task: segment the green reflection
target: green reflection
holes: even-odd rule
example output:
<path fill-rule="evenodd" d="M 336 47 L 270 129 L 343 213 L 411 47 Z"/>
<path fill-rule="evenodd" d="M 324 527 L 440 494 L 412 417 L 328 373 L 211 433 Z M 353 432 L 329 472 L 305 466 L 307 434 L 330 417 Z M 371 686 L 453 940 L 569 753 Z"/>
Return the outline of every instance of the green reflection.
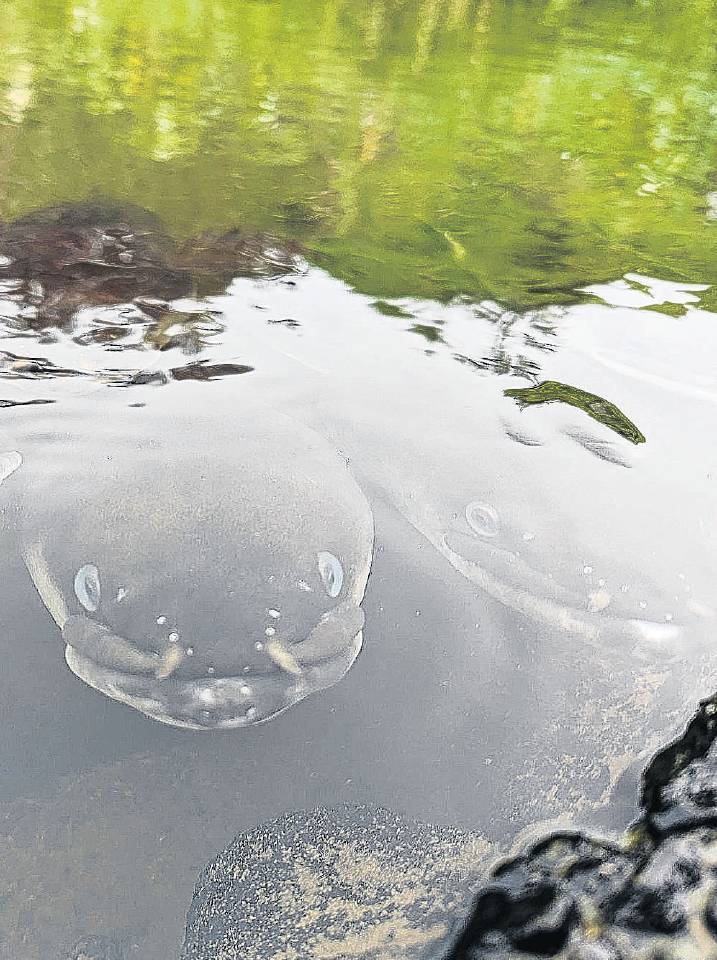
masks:
<path fill-rule="evenodd" d="M 516 400 L 521 408 L 529 406 L 557 402 L 565 403 L 583 411 L 589 416 L 624 438 L 637 445 L 645 442 L 646 438 L 633 422 L 628 419 L 617 406 L 607 400 L 578 388 L 555 381 L 546 381 L 529 388 L 504 389 L 504 395 Z"/>
<path fill-rule="evenodd" d="M 674 279 L 714 280 L 717 204 L 717 74 L 715 60 L 716 17 L 711 0 L 583 3 L 576 0 L 301 0 L 4 0 L 0 38 L 0 211 L 7 219 L 47 204 L 99 194 L 137 203 L 155 212 L 178 238 L 239 226 L 296 237 L 318 261 L 374 297 L 486 295 L 518 305 L 568 298 L 574 286 L 633 270 Z"/>

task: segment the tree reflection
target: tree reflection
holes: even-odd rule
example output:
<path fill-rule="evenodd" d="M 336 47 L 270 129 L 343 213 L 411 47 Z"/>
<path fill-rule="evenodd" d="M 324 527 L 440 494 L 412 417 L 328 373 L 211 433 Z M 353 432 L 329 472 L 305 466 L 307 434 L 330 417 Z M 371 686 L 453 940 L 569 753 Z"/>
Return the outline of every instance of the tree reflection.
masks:
<path fill-rule="evenodd" d="M 39 206 L 101 194 L 137 203 L 156 213 L 178 239 L 243 224 L 249 231 L 281 231 L 301 241 L 330 269 L 375 296 L 483 294 L 519 305 L 570 297 L 574 285 L 634 269 L 675 279 L 709 279 L 717 250 L 708 197 L 715 192 L 715 13 L 707 0 L 685 0 L 668 8 L 653 2 L 611 4 L 596 11 L 566 0 L 526 4 L 478 0 L 372 0 L 307 0 L 303 4 L 241 0 L 97 0 L 89 2 L 10 0 L 4 5 L 0 66 L 0 210 L 8 220 Z"/>

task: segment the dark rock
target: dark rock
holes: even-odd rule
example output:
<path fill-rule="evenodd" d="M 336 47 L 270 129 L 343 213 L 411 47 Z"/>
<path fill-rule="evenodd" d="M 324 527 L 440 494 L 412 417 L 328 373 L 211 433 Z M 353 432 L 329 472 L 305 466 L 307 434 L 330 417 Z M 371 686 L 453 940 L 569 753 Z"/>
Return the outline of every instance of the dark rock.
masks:
<path fill-rule="evenodd" d="M 689 830 L 701 825 L 717 826 L 717 748 L 714 743 L 717 732 L 717 695 L 704 701 L 682 737 L 656 755 L 648 766 L 643 776 L 642 804 L 650 828 L 659 834 Z"/>
<path fill-rule="evenodd" d="M 710 894 L 704 909 L 703 916 L 703 920 L 712 935 L 717 937 L 717 889 L 713 889 Z"/>
<path fill-rule="evenodd" d="M 642 869 L 638 870 L 622 894 L 612 905 L 617 922 L 648 932 L 667 934 L 673 934 L 684 929 L 688 915 L 687 895 L 703 880 L 698 850 L 684 838 L 677 841 L 669 841 L 657 847 Z"/>
<path fill-rule="evenodd" d="M 578 834 L 550 834 L 523 854 L 496 867 L 475 899 L 472 914 L 444 953 L 441 960 L 494 960 L 507 955 L 505 946 L 512 945 L 522 957 L 565 956 L 566 960 L 677 960 L 684 957 L 717 958 L 717 746 L 717 696 L 704 701 L 680 738 L 656 755 L 643 774 L 642 815 L 620 843 L 615 844 Z"/>
<path fill-rule="evenodd" d="M 513 944 L 525 952 L 531 951 L 548 956 L 554 956 L 564 947 L 578 919 L 578 912 L 574 899 L 553 892 L 550 904 L 535 917 L 528 920 L 510 934 Z"/>

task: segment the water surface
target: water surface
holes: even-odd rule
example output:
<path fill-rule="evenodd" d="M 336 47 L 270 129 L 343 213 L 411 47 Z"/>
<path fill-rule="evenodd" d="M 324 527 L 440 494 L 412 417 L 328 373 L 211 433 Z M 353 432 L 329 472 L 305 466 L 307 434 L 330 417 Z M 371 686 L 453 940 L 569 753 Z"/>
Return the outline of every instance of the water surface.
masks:
<path fill-rule="evenodd" d="M 243 403 L 261 403 L 292 417 L 338 451 L 371 505 L 376 535 L 361 656 L 341 681 L 265 724 L 224 732 L 171 730 L 89 688 L 65 668 L 57 629 L 27 575 L 13 535 L 4 536 L 0 613 L 3 896 L 0 912 L 0 956 L 21 960 L 60 955 L 82 936 L 101 932 L 120 943 L 126 955 L 161 960 L 178 951 L 193 884 L 203 864 L 236 834 L 286 812 L 340 803 L 378 803 L 426 821 L 474 830 L 488 852 L 538 821 L 625 823 L 638 760 L 668 737 L 713 683 L 717 566 L 714 422 L 717 318 L 714 312 L 715 123 L 714 12 L 709 4 L 396 2 L 350 3 L 109 2 L 35 4 L 19 0 L 6 4 L 0 61 L 2 122 L 0 330 L 0 435 L 22 446 L 19 424 L 43 419 L 85 405 L 86 497 L 92 494 L 93 458 L 118 455 L 115 406 L 147 403 L 206 410 L 226 425 Z M 78 474 L 77 450 L 68 445 L 52 456 L 58 477 Z M 72 491 L 63 490 L 61 530 L 71 528 Z M 152 442 L 149 414 L 128 446 Z M 178 579 L 194 560 L 185 546 L 174 558 Z M 617 782 L 621 803 L 606 815 L 604 805 Z M 195 597 L 210 610 L 211 590 Z M 210 447 L 197 435 L 197 458 Z M 132 477 L 131 452 L 120 468 Z"/>

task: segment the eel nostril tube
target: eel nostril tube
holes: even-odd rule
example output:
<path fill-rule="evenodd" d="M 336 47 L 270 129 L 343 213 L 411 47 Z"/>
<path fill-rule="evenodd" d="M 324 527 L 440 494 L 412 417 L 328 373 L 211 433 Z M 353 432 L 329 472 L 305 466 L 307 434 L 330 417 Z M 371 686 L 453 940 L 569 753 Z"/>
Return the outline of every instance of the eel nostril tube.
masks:
<path fill-rule="evenodd" d="M 325 613 L 304 641 L 292 646 L 292 652 L 300 666 L 307 666 L 331 659 L 340 654 L 350 645 L 363 628 L 365 620 L 364 611 L 350 600 L 336 608 Z"/>
<path fill-rule="evenodd" d="M 162 659 L 155 654 L 144 652 L 129 641 L 112 633 L 106 626 L 83 616 L 70 616 L 61 631 L 64 642 L 99 665 L 126 672 L 158 675 L 157 670 L 162 668 Z"/>
<path fill-rule="evenodd" d="M 161 655 L 159 661 L 156 665 L 154 672 L 157 679 L 162 680 L 168 678 L 181 664 L 185 659 L 187 654 L 177 643 L 170 643 Z"/>

